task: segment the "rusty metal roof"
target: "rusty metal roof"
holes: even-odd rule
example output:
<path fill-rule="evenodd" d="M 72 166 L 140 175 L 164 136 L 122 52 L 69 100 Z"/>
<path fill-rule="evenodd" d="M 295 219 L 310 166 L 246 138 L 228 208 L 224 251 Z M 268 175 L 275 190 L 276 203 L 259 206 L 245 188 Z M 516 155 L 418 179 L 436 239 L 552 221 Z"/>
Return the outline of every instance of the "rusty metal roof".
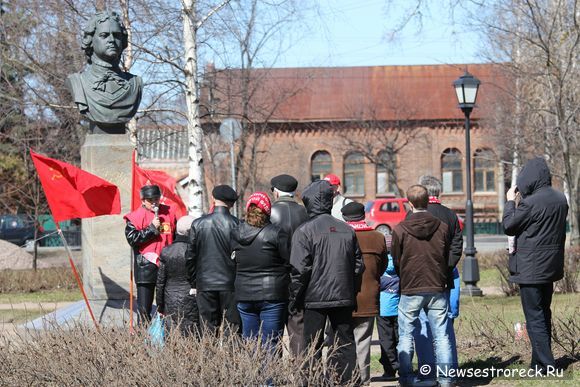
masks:
<path fill-rule="evenodd" d="M 219 116 L 243 116 L 243 78 L 248 80 L 245 94 L 250 96 L 251 103 L 247 114 L 251 120 L 275 122 L 303 122 L 369 120 L 391 121 L 396 120 L 448 120 L 463 119 L 463 114 L 458 107 L 452 83 L 467 70 L 481 80 L 477 104 L 472 115 L 475 119 L 486 116 L 486 108 L 500 91 L 506 79 L 502 74 L 500 66 L 491 64 L 470 64 L 466 65 L 433 65 L 310 68 L 281 68 L 242 70 L 238 69 L 216 70 L 210 68 L 206 74 L 206 81 L 202 92 L 204 105 Z M 211 84 L 211 104 L 208 97 Z"/>

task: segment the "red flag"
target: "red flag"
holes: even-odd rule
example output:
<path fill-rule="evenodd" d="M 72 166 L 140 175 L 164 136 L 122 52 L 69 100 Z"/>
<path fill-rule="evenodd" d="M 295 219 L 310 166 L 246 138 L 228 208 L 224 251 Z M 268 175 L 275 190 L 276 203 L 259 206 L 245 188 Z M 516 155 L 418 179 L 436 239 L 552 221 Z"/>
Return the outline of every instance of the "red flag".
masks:
<path fill-rule="evenodd" d="M 173 208 L 178 219 L 187 214 L 187 209 L 181 198 L 175 191 L 177 181 L 166 173 L 162 171 L 154 170 L 146 170 L 139 167 L 135 162 L 135 151 L 132 160 L 133 168 L 132 201 L 132 210 L 136 209 L 141 205 L 140 192 L 140 188 L 145 185 L 157 185 L 161 188 L 162 196 L 160 202 Z"/>
<path fill-rule="evenodd" d="M 119 214 L 121 210 L 119 188 L 113 184 L 70 164 L 34 153 L 31 149 L 30 153 L 38 174 L 55 222 L 76 218 L 88 218 L 102 215 Z"/>

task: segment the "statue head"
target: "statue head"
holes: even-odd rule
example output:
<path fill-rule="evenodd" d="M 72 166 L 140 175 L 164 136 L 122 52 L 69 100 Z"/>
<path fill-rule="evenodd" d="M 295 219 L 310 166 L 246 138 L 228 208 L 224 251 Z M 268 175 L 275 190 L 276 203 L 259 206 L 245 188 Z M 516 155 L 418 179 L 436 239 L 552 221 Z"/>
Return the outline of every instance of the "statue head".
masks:
<path fill-rule="evenodd" d="M 104 11 L 96 13 L 88 22 L 83 31 L 83 35 L 81 47 L 84 50 L 87 57 L 87 62 L 91 65 L 93 55 L 106 62 L 114 65 L 118 65 L 122 52 L 128 46 L 128 34 L 126 29 L 122 23 L 119 15 L 115 12 Z"/>

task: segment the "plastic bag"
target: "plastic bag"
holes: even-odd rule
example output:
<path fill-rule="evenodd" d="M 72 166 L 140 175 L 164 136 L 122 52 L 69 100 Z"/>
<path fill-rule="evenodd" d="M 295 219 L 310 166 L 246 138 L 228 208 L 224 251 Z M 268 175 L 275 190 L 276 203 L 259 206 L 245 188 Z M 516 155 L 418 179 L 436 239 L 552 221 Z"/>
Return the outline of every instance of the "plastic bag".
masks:
<path fill-rule="evenodd" d="M 153 319 L 148 329 L 149 338 L 152 345 L 161 348 L 164 346 L 165 336 L 165 320 L 158 312 Z"/>

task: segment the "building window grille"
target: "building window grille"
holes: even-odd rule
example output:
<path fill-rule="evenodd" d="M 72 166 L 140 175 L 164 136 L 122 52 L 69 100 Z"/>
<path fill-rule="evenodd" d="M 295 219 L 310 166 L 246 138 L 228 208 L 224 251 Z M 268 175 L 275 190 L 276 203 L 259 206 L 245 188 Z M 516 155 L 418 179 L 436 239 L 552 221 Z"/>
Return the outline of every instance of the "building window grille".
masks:
<path fill-rule="evenodd" d="M 455 148 L 449 148 L 444 151 L 441 157 L 441 167 L 443 191 L 445 193 L 459 193 L 463 192 L 463 181 L 462 158 L 461 152 Z"/>
<path fill-rule="evenodd" d="M 495 184 L 496 174 L 495 169 L 496 165 L 494 153 L 488 149 L 477 149 L 474 154 L 474 192 L 496 192 L 496 182 Z"/>
<path fill-rule="evenodd" d="M 314 153 L 311 159 L 311 181 L 321 180 L 328 174 L 332 172 L 332 160 L 331 156 L 328 152 L 324 151 L 318 151 Z"/>
<path fill-rule="evenodd" d="M 344 193 L 348 195 L 354 195 L 361 196 L 365 194 L 364 189 L 364 167 L 365 157 L 360 153 L 351 153 L 344 158 Z"/>

